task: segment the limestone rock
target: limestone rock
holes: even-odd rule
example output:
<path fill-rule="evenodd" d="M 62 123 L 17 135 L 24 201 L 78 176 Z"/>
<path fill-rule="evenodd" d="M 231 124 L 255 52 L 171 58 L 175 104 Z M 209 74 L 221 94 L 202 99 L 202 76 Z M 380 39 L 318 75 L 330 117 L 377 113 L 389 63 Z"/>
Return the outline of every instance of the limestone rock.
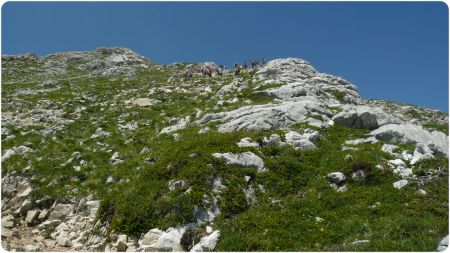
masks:
<path fill-rule="evenodd" d="M 157 250 L 165 250 L 178 251 L 182 251 L 182 246 L 180 245 L 181 239 L 182 236 L 185 230 L 185 228 L 169 228 L 161 235 L 155 243 L 151 245 L 151 247 Z"/>
<path fill-rule="evenodd" d="M 236 144 L 240 147 L 254 147 L 258 148 L 259 146 L 260 145 L 256 142 L 253 142 L 251 138 L 245 137 L 247 138 L 243 138 L 237 143 Z"/>
<path fill-rule="evenodd" d="M 193 246 L 193 248 L 189 251 L 194 252 L 202 252 L 206 251 L 208 252 L 213 251 L 216 246 L 220 236 L 220 231 L 216 230 L 210 234 L 201 238 L 200 241 L 200 242 Z"/>
<path fill-rule="evenodd" d="M 119 153 L 120 152 L 115 152 L 112 156 L 109 161 L 112 165 L 116 165 L 122 163 L 123 161 Z"/>
<path fill-rule="evenodd" d="M 346 178 L 346 177 L 343 173 L 339 172 L 332 172 L 334 173 L 329 173 L 327 176 L 332 183 L 340 184 L 344 182 Z"/>
<path fill-rule="evenodd" d="M 393 183 L 393 185 L 396 189 L 400 189 L 407 185 L 408 183 L 409 182 L 405 179 L 401 179 L 403 180 L 400 180 L 396 182 Z"/>
<path fill-rule="evenodd" d="M 247 131 L 252 130 L 283 129 L 294 123 L 302 122 L 308 118 L 308 114 L 313 111 L 318 112 L 323 115 L 331 115 L 331 112 L 327 109 L 323 103 L 312 97 L 297 101 L 286 101 L 276 104 L 272 104 L 249 106 L 245 106 L 232 111 L 205 115 L 201 120 L 197 121 L 197 123 L 204 124 L 217 121 L 222 122 L 217 129 L 220 132 Z"/>
<path fill-rule="evenodd" d="M 64 247 L 68 247 L 72 246 L 72 243 L 70 239 L 64 236 L 60 236 L 56 238 L 57 244 L 60 246 Z"/>
<path fill-rule="evenodd" d="M 26 223 L 30 225 L 34 223 L 34 222 L 38 216 L 40 211 L 38 210 L 31 210 L 27 212 L 26 219 L 25 218 Z"/>
<path fill-rule="evenodd" d="M 57 204 L 50 213 L 49 220 L 62 220 L 70 214 L 72 210 L 72 205 L 68 204 Z"/>
<path fill-rule="evenodd" d="M 21 213 L 27 212 L 27 211 L 31 210 L 33 206 L 33 202 L 31 200 L 27 199 L 21 204 L 19 211 Z"/>
<path fill-rule="evenodd" d="M 378 108 L 375 108 L 367 106 L 346 106 L 343 111 L 335 115 L 332 119 L 335 124 L 343 125 L 351 128 L 368 129 L 372 130 L 377 128 L 383 125 L 395 123 L 400 123 L 401 121 Z"/>
<path fill-rule="evenodd" d="M 172 126 L 167 127 L 161 130 L 160 133 L 160 134 L 164 134 L 171 133 L 175 131 L 177 131 L 183 129 L 189 124 L 190 120 L 190 116 L 186 116 L 185 118 L 179 120 L 177 124 Z"/>
<path fill-rule="evenodd" d="M 220 159 L 225 160 L 226 163 L 232 166 L 243 167 L 249 167 L 257 169 L 258 172 L 263 172 L 265 171 L 264 164 L 263 160 L 252 152 L 245 152 L 237 154 L 236 154 L 229 152 L 227 153 L 214 153 L 213 156 Z"/>
<path fill-rule="evenodd" d="M 152 229 L 146 233 L 138 242 L 141 248 L 144 247 L 149 246 L 153 244 L 161 237 L 164 232 L 158 229 Z"/>
<path fill-rule="evenodd" d="M 400 125 L 394 124 L 389 124 L 381 127 L 371 132 L 370 135 L 375 136 L 377 139 L 399 143 L 411 144 L 415 144 L 419 143 L 425 146 L 433 146 L 439 151 L 447 155 L 448 157 L 448 136 L 441 132 L 435 131 L 429 131 L 424 129 L 420 126 L 411 124 L 404 124 Z"/>
<path fill-rule="evenodd" d="M 133 106 L 134 105 L 142 107 L 146 107 L 155 105 L 161 102 L 161 101 L 155 99 L 145 98 L 138 98 L 132 101 Z"/>

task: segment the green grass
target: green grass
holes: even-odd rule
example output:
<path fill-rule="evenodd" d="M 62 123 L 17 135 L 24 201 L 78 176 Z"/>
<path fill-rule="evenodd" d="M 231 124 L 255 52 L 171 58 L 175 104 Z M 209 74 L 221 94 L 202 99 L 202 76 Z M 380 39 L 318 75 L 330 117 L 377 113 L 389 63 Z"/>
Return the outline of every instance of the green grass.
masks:
<path fill-rule="evenodd" d="M 434 123 L 427 123 L 423 125 L 423 127 L 430 130 L 434 130 L 442 132 L 448 135 L 449 131 L 449 127 L 448 124 L 443 124 L 432 122 Z"/>
<path fill-rule="evenodd" d="M 340 102 L 342 103 L 344 102 L 345 92 L 344 92 L 334 91 L 336 92 L 332 92 L 333 96 Z"/>

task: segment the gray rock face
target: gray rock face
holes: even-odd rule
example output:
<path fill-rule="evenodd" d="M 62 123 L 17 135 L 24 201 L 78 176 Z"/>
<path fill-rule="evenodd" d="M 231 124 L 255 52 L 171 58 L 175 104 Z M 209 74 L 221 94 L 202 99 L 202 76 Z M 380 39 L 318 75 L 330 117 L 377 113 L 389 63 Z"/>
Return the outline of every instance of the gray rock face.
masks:
<path fill-rule="evenodd" d="M 277 59 L 269 62 L 257 72 L 257 76 L 267 84 L 275 83 L 276 84 L 284 84 L 279 87 L 273 88 L 269 88 L 263 91 L 258 91 L 258 93 L 272 97 L 276 97 L 285 101 L 297 101 L 302 100 L 308 97 L 314 97 L 324 101 L 328 104 L 338 103 L 342 102 L 356 104 L 362 103 L 355 86 L 342 78 L 317 72 L 309 63 L 301 59 L 289 58 L 286 59 Z M 337 100 L 335 96 L 336 92 L 343 95 L 342 101 Z"/>
<path fill-rule="evenodd" d="M 395 125 L 397 124 L 389 124 L 381 127 L 371 132 L 370 135 L 374 136 L 378 139 L 397 143 L 414 144 L 420 143 L 426 146 L 430 146 L 447 155 L 448 157 L 448 136 L 441 132 L 435 131 L 431 132 L 417 125 L 409 124 Z"/>
<path fill-rule="evenodd" d="M 263 160 L 252 152 L 246 152 L 238 154 L 234 154 L 234 153 L 229 152 L 227 153 L 214 153 L 213 156 L 217 158 L 225 160 L 226 163 L 232 166 L 243 167 L 249 167 L 257 169 L 258 172 L 263 172 L 265 171 L 264 164 Z"/>
<path fill-rule="evenodd" d="M 245 106 L 233 111 L 205 115 L 198 123 L 203 124 L 216 121 L 223 122 L 218 128 L 219 132 L 224 132 L 256 130 L 279 129 L 287 128 L 290 125 L 296 123 L 305 121 L 308 117 L 309 113 L 314 112 L 318 112 L 321 114 L 331 116 L 331 112 L 322 104 L 317 99 L 312 98 L 299 101 L 289 101 L 278 104 L 271 104 L 251 106 Z"/>
<path fill-rule="evenodd" d="M 346 106 L 344 111 L 337 114 L 332 118 L 335 124 L 343 125 L 351 128 L 366 129 L 375 129 L 382 125 L 396 123 L 400 123 L 400 120 L 384 112 L 380 109 L 366 106 Z"/>

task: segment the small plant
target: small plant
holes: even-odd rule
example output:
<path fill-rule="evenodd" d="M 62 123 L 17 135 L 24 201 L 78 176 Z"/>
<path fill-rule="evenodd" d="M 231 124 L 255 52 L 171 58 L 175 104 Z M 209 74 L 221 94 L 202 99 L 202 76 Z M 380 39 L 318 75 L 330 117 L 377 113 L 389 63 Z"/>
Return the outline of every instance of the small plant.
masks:
<path fill-rule="evenodd" d="M 42 234 L 45 240 L 46 239 L 51 239 L 51 235 L 55 230 L 57 226 L 55 223 L 52 223 L 45 227 L 45 228 Z"/>
<path fill-rule="evenodd" d="M 345 103 L 344 98 L 346 94 L 343 92 L 335 91 L 332 93 L 335 98 L 340 102 L 343 103 L 344 101 Z"/>

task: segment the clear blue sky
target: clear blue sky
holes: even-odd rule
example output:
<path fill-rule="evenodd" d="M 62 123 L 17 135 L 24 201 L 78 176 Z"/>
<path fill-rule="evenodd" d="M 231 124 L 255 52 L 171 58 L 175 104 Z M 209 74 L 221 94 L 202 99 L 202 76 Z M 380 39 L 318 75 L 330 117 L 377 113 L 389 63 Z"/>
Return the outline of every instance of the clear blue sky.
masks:
<path fill-rule="evenodd" d="M 258 3 L 254 2 L 162 3 L 136 2 L 132 3 L 78 2 L 67 3 L 49 2 L 45 3 L 9 2 L 2 7 L 2 54 L 15 54 L 33 52 L 40 56 L 60 51 L 92 50 L 104 46 L 118 46 L 127 47 L 159 63 L 212 61 L 228 65 L 254 58 L 264 58 L 298 57 L 309 61 L 319 71 L 341 76 L 356 84 L 362 97 L 383 99 L 426 106 L 448 112 L 448 48 L 448 8 L 443 2 L 402 2 L 354 3 L 310 2 Z"/>

